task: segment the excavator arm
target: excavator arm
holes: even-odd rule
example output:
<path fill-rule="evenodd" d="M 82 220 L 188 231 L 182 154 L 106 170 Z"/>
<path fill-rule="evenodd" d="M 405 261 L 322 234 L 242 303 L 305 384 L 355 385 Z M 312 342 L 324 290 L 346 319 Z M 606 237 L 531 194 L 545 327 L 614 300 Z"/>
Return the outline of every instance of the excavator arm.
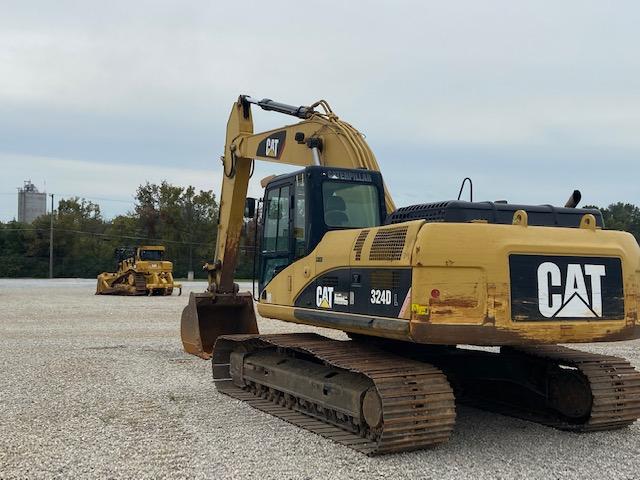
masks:
<path fill-rule="evenodd" d="M 217 292 L 233 293 L 233 276 L 237 261 L 238 246 L 243 223 L 243 213 L 252 164 L 256 160 L 299 166 L 317 165 L 348 168 L 358 168 L 379 171 L 379 167 L 374 155 L 361 134 L 353 127 L 336 116 L 325 101 L 320 101 L 309 107 L 295 107 L 267 100 L 256 100 L 246 96 L 240 96 L 233 106 L 228 122 L 224 156 L 223 160 L 224 173 L 221 197 L 216 252 L 216 263 L 210 267 L 210 283 Z M 292 115 L 301 119 L 299 123 L 268 131 L 254 134 L 251 104 L 255 104 L 266 110 Z M 388 212 L 396 208 L 388 191 L 385 187 L 385 201 Z M 315 111 L 316 107 L 322 107 L 324 112 Z"/>
<path fill-rule="evenodd" d="M 323 99 L 310 106 L 295 107 L 266 99 L 257 100 L 247 96 L 240 96 L 233 106 L 228 120 L 224 153 L 222 159 L 224 175 L 220 200 L 219 221 L 214 263 L 205 265 L 209 275 L 209 285 L 206 293 L 191 294 L 189 303 L 183 312 L 181 329 L 183 344 L 186 351 L 205 358 L 210 356 L 215 340 L 219 335 L 238 333 L 257 333 L 252 297 L 249 292 L 239 292 L 234 277 L 244 216 L 244 209 L 253 162 L 257 160 L 297 166 L 317 165 L 380 171 L 374 155 L 361 133 L 349 124 L 339 119 Z M 297 117 L 300 122 L 260 133 L 253 133 L 252 103 L 263 109 Z M 385 204 L 389 213 L 395 209 L 391 196 L 385 186 Z"/>

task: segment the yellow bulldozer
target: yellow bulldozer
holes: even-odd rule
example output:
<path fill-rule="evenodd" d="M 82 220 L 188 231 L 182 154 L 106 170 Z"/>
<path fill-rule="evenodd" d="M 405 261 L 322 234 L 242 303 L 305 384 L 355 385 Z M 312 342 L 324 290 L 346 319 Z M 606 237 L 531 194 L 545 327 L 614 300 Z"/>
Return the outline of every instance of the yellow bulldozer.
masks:
<path fill-rule="evenodd" d="M 575 194 L 564 207 L 452 200 L 396 208 L 380 174 L 378 164 L 362 134 L 338 117 L 324 101 L 300 107 L 242 96 L 233 105 L 227 128 L 215 261 L 206 265 L 210 283 L 204 293 L 191 293 L 180 323 L 184 350 L 211 361 L 217 390 L 269 413 L 366 454 L 389 453 L 422 448 L 447 441 L 454 427 L 457 401 L 566 430 L 581 432 L 625 428 L 640 416 L 640 375 L 625 359 L 568 348 L 557 344 L 625 341 L 639 338 L 640 248 L 630 233 L 604 230 L 600 211 L 578 208 Z M 351 340 L 337 340 L 311 333 L 259 334 L 252 292 L 241 292 L 233 280 L 244 217 L 255 209 L 245 198 L 254 160 L 296 165 L 302 169 L 263 180 L 262 234 L 258 267 L 258 311 L 263 317 L 345 331 Z M 254 134 L 251 105 L 296 117 L 298 123 Z M 437 173 L 425 160 L 424 174 Z M 403 168 L 403 158 L 395 158 L 396 168 Z M 468 346 L 498 346 L 482 350 Z"/>
<path fill-rule="evenodd" d="M 109 295 L 171 295 L 175 287 L 179 290 L 179 296 L 182 292 L 182 286 L 174 281 L 172 272 L 173 268 L 172 262 L 164 260 L 165 246 L 140 246 L 138 247 L 120 247 L 115 250 L 115 255 L 117 263 L 116 273 L 104 272 L 97 276 L 97 283 L 96 294 Z"/>

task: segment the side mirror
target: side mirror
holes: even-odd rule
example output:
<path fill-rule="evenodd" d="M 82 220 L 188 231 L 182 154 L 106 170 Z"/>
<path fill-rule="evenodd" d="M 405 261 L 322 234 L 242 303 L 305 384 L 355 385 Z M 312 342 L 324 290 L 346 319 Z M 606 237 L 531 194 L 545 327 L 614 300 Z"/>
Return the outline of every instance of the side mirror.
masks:
<path fill-rule="evenodd" d="M 244 218 L 250 218 L 250 219 L 254 218 L 255 214 L 256 206 L 256 199 L 254 198 L 247 197 L 245 201 L 244 214 Z"/>

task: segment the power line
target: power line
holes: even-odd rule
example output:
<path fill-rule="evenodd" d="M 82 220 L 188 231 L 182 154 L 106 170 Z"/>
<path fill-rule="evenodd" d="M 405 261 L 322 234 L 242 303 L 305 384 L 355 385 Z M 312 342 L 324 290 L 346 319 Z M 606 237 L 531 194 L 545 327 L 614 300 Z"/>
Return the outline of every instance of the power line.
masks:
<path fill-rule="evenodd" d="M 144 240 L 149 242 L 166 243 L 188 245 L 209 246 L 213 246 L 213 242 L 204 243 L 198 242 L 189 242 L 164 239 L 156 239 L 140 236 L 126 235 L 110 234 L 71 229 L 54 228 L 54 231 L 69 233 L 73 233 L 91 235 L 98 237 L 116 239 Z M 27 231 L 48 232 L 50 229 L 36 228 L 26 228 L 0 228 L 0 232 L 5 231 Z M 254 246 L 240 246 L 240 250 L 250 250 L 254 248 Z"/>
<path fill-rule="evenodd" d="M 208 243 L 188 242 L 163 239 L 151 239 L 146 237 L 140 236 L 126 235 L 110 234 L 71 229 L 63 229 L 54 227 L 54 231 L 69 233 L 73 233 L 97 236 L 97 237 L 112 238 L 122 238 L 148 241 L 152 242 L 173 243 L 178 244 L 207 245 L 211 245 Z M 0 231 L 48 231 L 48 229 L 38 228 L 3 228 L 5 229 L 0 229 Z"/>

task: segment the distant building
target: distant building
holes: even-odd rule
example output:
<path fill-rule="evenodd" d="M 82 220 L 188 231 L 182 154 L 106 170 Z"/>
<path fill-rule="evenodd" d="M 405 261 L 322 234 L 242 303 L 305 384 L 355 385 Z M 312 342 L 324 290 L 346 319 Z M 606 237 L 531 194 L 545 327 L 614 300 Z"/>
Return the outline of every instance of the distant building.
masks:
<path fill-rule="evenodd" d="M 40 193 L 34 184 L 32 184 L 30 180 L 26 180 L 23 187 L 18 189 L 18 221 L 24 223 L 31 223 L 38 217 L 46 214 L 46 193 Z"/>

